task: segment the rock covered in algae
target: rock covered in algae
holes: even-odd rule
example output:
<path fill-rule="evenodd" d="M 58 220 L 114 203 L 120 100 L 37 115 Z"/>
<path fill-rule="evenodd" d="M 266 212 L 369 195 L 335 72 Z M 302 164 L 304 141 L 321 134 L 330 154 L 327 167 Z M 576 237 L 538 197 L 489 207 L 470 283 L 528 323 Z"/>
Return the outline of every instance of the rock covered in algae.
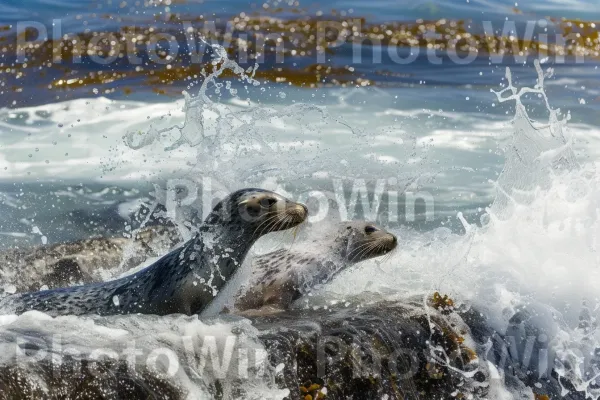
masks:
<path fill-rule="evenodd" d="M 417 399 L 462 398 L 484 398 L 488 391 L 489 372 L 485 363 L 481 363 L 472 348 L 467 328 L 457 315 L 444 315 L 435 309 L 414 301 L 394 303 L 380 303 L 367 306 L 287 311 L 276 315 L 253 318 L 254 325 L 261 331 L 260 337 L 267 348 L 272 365 L 282 365 L 283 369 L 279 377 L 279 383 L 290 390 L 290 398 L 315 399 Z"/>

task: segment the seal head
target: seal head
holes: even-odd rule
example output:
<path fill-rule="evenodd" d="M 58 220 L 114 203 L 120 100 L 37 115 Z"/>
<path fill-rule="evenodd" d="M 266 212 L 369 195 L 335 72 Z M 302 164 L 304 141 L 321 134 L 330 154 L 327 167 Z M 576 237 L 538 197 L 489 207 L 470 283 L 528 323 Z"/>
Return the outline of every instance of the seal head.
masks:
<path fill-rule="evenodd" d="M 223 232 L 231 232 L 232 237 L 226 239 L 231 240 L 243 238 L 255 241 L 264 234 L 291 228 L 303 222 L 308 214 L 306 206 L 302 204 L 293 202 L 274 192 L 260 189 L 244 189 L 233 193 L 225 199 L 217 204 L 199 229 L 199 231 L 214 231 L 223 236 Z"/>
<path fill-rule="evenodd" d="M 391 233 L 373 223 L 362 221 L 352 221 L 341 225 L 338 230 L 338 234 L 335 240 L 339 246 L 340 251 L 339 256 L 349 264 L 353 264 L 387 254 L 396 248 L 397 244 L 397 237 Z"/>

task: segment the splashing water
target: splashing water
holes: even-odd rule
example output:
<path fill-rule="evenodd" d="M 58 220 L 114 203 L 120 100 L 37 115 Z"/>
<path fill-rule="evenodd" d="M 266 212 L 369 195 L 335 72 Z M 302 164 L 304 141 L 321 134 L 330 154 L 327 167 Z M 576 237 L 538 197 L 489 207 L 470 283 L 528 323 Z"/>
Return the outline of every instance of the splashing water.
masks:
<path fill-rule="evenodd" d="M 515 101 L 516 114 L 513 123 L 513 140 L 511 144 L 505 151 L 506 162 L 503 170 L 496 184 L 497 189 L 496 196 L 492 209 L 494 216 L 508 215 L 515 204 L 529 204 L 535 198 L 536 188 L 548 189 L 552 182 L 552 176 L 565 171 L 571 171 L 577 167 L 573 150 L 573 139 L 566 130 L 567 121 L 571 119 L 569 114 L 561 120 L 560 109 L 555 110 L 550 107 L 549 101 L 544 89 L 544 81 L 553 75 L 553 70 L 549 69 L 546 73 L 542 72 L 539 61 L 535 60 L 535 66 L 538 72 L 538 81 L 534 88 L 523 88 L 519 90 L 513 85 L 511 71 L 507 68 L 506 77 L 509 86 L 498 92 L 493 91 L 500 102 Z M 542 98 L 549 113 L 548 123 L 534 125 L 529 118 L 521 98 L 527 94 L 534 94 Z"/>
<path fill-rule="evenodd" d="M 508 86 L 495 94 L 500 102 L 513 101 L 516 108 L 515 116 L 511 123 L 512 141 L 505 151 L 506 163 L 496 183 L 496 198 L 482 218 L 481 226 L 469 225 L 459 212 L 458 217 L 467 232 L 462 235 L 453 234 L 448 228 L 441 228 L 422 234 L 407 230 L 398 230 L 400 249 L 387 264 L 378 266 L 372 261 L 345 273 L 321 292 L 318 301 L 346 298 L 362 292 L 370 292 L 371 296 L 396 298 L 437 291 L 445 293 L 466 304 L 470 304 L 489 315 L 492 326 L 499 332 L 507 332 L 509 321 L 518 310 L 529 309 L 535 316 L 535 327 L 548 334 L 551 347 L 556 355 L 553 365 L 562 382 L 568 382 L 594 400 L 600 398 L 595 354 L 600 346 L 600 333 L 596 328 L 600 307 L 598 292 L 600 285 L 600 181 L 594 165 L 578 165 L 573 152 L 574 139 L 566 126 L 570 116 L 561 117 L 560 110 L 552 109 L 544 89 L 544 79 L 552 75 L 551 69 L 544 73 L 537 61 L 538 82 L 533 88 L 515 88 L 509 69 L 506 74 Z M 548 123 L 540 124 L 530 119 L 522 100 L 529 93 L 543 101 L 549 114 Z"/>
<path fill-rule="evenodd" d="M 341 131 L 350 131 L 350 135 L 345 136 L 345 145 L 357 149 L 361 144 L 362 132 L 352 129 L 346 122 L 329 116 L 325 107 L 304 103 L 295 103 L 285 107 L 268 107 L 253 104 L 249 99 L 243 100 L 230 81 L 223 84 L 218 80 L 227 74 L 232 75 L 243 84 L 247 92 L 261 85 L 253 77 L 258 65 L 246 71 L 227 57 L 226 51 L 220 45 L 210 45 L 214 52 L 212 64 L 215 71 L 206 76 L 195 97 L 184 91 L 185 104 L 183 108 L 185 119 L 181 126 L 152 127 L 146 132 L 128 132 L 125 136 L 125 145 L 136 150 L 151 146 L 162 146 L 167 155 L 179 151 L 182 147 L 196 149 L 195 160 L 190 162 L 187 177 L 197 180 L 197 173 L 212 179 L 222 186 L 215 189 L 228 190 L 274 180 L 279 183 L 292 181 L 301 177 L 308 177 L 321 171 L 348 173 L 348 163 L 342 165 L 331 158 L 332 146 L 338 144 L 335 138 L 329 143 L 322 143 L 319 124 L 334 125 L 330 130 L 333 137 Z M 230 106 L 222 101 L 213 101 L 212 96 L 222 100 L 226 95 L 230 95 Z M 302 170 L 298 170 L 299 163 L 303 165 Z"/>
<path fill-rule="evenodd" d="M 126 380 L 151 389 L 147 392 L 158 398 L 169 398 L 176 392 L 176 398 L 197 399 L 214 398 L 216 380 L 220 380 L 222 398 L 267 399 L 279 400 L 290 394 L 288 390 L 278 389 L 274 382 L 274 369 L 268 362 L 266 352 L 256 337 L 258 332 L 246 320 L 212 321 L 200 321 L 196 316 L 190 317 L 175 315 L 160 317 L 149 315 L 116 316 L 103 318 L 98 316 L 82 317 L 69 316 L 53 318 L 39 312 L 29 312 L 19 316 L 5 316 L 0 318 L 1 351 L 0 366 L 6 380 L 15 371 L 22 376 L 18 379 L 21 391 L 14 389 L 11 393 L 34 393 L 38 396 L 54 395 L 59 392 L 69 397 L 94 396 L 93 385 L 76 376 L 87 369 L 98 381 L 101 393 L 114 396 L 124 396 L 117 388 L 125 386 L 122 382 L 117 384 L 121 372 L 114 365 L 104 372 L 101 368 L 94 371 L 94 366 L 82 364 L 82 360 L 124 362 L 131 373 L 125 374 Z M 245 381 L 239 386 L 239 379 L 244 377 Z M 29 346 L 27 352 L 19 348 Z"/>

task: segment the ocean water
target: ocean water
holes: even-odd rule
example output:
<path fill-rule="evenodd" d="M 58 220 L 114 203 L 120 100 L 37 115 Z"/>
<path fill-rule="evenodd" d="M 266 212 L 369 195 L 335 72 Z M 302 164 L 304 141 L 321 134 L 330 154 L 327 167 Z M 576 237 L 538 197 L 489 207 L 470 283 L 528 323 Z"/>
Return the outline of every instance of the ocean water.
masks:
<path fill-rule="evenodd" d="M 199 14 L 236 14 L 242 11 L 252 11 L 263 8 L 263 3 L 273 8 L 292 4 L 316 11 L 332 9 L 343 10 L 383 20 L 406 20 L 419 18 L 432 19 L 440 17 L 453 18 L 503 18 L 514 13 L 515 7 L 525 13 L 541 16 L 576 18 L 591 20 L 600 16 L 600 12 L 595 9 L 593 0 L 573 0 L 566 2 L 537 0 L 526 2 L 475 0 L 441 0 L 412 2 L 406 1 L 379 0 L 368 4 L 351 0 L 337 0 L 325 4 L 317 2 L 297 2 L 275 0 L 260 2 L 248 2 L 236 0 L 224 2 L 213 0 L 192 0 L 184 2 L 167 2 L 163 1 L 149 2 L 121 2 L 106 0 L 97 2 L 91 1 L 72 2 L 67 0 L 28 0 L 24 1 L 6 0 L 1 7 L 4 22 L 28 20 L 50 19 L 56 17 L 64 18 L 66 16 L 73 18 L 79 14 L 104 13 L 122 16 L 140 14 L 140 9 L 146 10 L 167 5 L 174 12 L 182 11 Z"/>
<path fill-rule="evenodd" d="M 383 262 L 365 262 L 345 272 L 313 295 L 298 302 L 297 307 L 318 307 L 340 301 L 406 298 L 438 291 L 449 295 L 457 302 L 486 312 L 494 329 L 506 331 L 511 317 L 523 307 L 537 310 L 536 326 L 550 332 L 560 377 L 594 400 L 600 397 L 587 354 L 600 347 L 600 332 L 579 329 L 584 310 L 594 322 L 599 316 L 600 254 L 600 178 L 597 170 L 600 157 L 600 98 L 598 60 L 591 58 L 585 62 L 544 60 L 536 65 L 533 58 L 493 64 L 486 55 L 467 65 L 453 65 L 447 57 L 440 65 L 431 64 L 423 53 L 412 64 L 398 65 L 390 61 L 356 64 L 369 75 L 384 70 L 397 74 L 372 86 L 306 88 L 255 80 L 215 46 L 213 56 L 235 76 L 214 74 L 193 84 L 181 81 L 172 97 L 151 96 L 144 88 L 130 96 L 74 93 L 70 98 L 55 98 L 42 88 L 27 84 L 16 105 L 3 99 L 0 123 L 0 248 L 38 245 L 85 238 L 94 235 L 124 235 L 141 226 L 131 217 L 142 202 L 167 202 L 174 186 L 197 190 L 199 195 L 171 214 L 183 227 L 190 207 L 204 213 L 213 197 L 247 186 L 264 187 L 308 203 L 313 217 L 307 229 L 340 219 L 366 218 L 376 220 L 400 237 L 397 251 Z M 210 321 L 179 317 L 160 320 L 139 316 L 110 319 L 63 317 L 53 319 L 38 313 L 0 317 L 2 337 L 24 330 L 65 334 L 70 345 L 80 349 L 108 346 L 123 347 L 129 338 L 144 335 L 147 350 L 167 341 L 178 357 L 185 357 L 189 350 L 174 343 L 182 332 L 196 339 L 209 334 L 223 337 L 242 329 L 241 349 L 261 348 L 252 327 L 220 317 Z M 326 7 L 349 10 L 376 20 L 402 20 L 445 17 L 501 20 L 510 14 L 522 19 L 552 16 L 593 19 L 600 16 L 593 1 L 538 1 L 521 3 L 473 0 L 425 2 L 333 2 Z M 56 1 L 5 1 L 0 6 L 3 21 L 9 24 L 24 19 L 47 21 L 59 15 L 77 26 L 75 15 L 99 12 L 115 15 L 134 15 L 134 4 Z M 192 13 L 235 14 L 249 5 L 245 2 L 190 1 L 171 5 Z M 250 391 L 255 398 L 284 398 L 273 383 L 274 365 L 271 372 Z M 174 380 L 198 398 L 206 398 L 205 380 L 179 374 Z M 352 50 L 343 48 L 332 57 L 333 63 L 350 64 Z M 495 398 L 519 398 L 519 393 L 499 390 Z M 273 248 L 268 238 L 258 249 Z M 303 4 L 309 10 L 319 10 L 319 5 Z M 524 14 L 512 13 L 517 6 Z"/>

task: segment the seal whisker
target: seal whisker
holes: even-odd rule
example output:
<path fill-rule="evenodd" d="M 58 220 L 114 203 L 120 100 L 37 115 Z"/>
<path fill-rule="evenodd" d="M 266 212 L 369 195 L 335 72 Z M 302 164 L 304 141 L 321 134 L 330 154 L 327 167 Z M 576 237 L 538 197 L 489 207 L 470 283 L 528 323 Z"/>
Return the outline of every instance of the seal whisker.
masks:
<path fill-rule="evenodd" d="M 284 243 L 287 239 L 288 234 L 292 236 L 292 240 L 289 247 L 285 251 L 291 251 L 296 240 L 298 231 L 300 230 L 302 225 L 306 223 L 306 218 L 302 223 L 296 225 L 290 230 L 286 230 L 282 231 L 282 236 L 281 240 L 277 246 L 275 246 L 273 250 L 275 250 Z M 292 215 L 286 215 L 283 223 L 285 224 L 289 223 L 293 224 L 296 217 Z"/>
<path fill-rule="evenodd" d="M 363 256 L 371 257 L 370 256 L 375 253 L 375 250 L 380 246 L 376 243 L 373 244 L 373 245 L 365 249 L 361 255 L 360 253 L 361 258 Z"/>
<path fill-rule="evenodd" d="M 277 218 L 271 221 L 268 225 L 264 226 L 261 232 L 261 236 L 266 233 L 278 231 L 285 229 L 293 223 L 293 220 L 287 223 L 289 215 L 276 215 Z"/>
<path fill-rule="evenodd" d="M 385 254 L 385 243 L 380 243 L 380 244 L 377 248 L 375 252 L 375 253 L 380 254 Z"/>
<path fill-rule="evenodd" d="M 280 217 L 279 213 L 276 211 L 272 212 L 270 212 L 265 214 L 265 215 L 274 214 L 276 215 L 272 215 L 264 221 L 259 224 L 254 233 L 255 237 L 257 232 L 260 228 L 260 232 L 258 232 L 258 236 L 262 236 L 267 229 L 271 224 L 271 222 L 275 221 L 275 223 L 277 222 Z"/>
<path fill-rule="evenodd" d="M 254 232 L 254 234 L 265 224 L 271 220 L 272 218 L 276 218 L 278 215 L 278 211 L 271 211 L 264 214 L 265 220 L 260 223 L 256 228 Z M 265 217 L 269 216 L 268 217 L 268 218 Z"/>
<path fill-rule="evenodd" d="M 276 244 L 275 249 L 278 249 L 281 245 L 281 248 L 283 244 L 286 240 L 288 234 L 295 236 L 293 232 L 290 232 L 286 230 L 284 230 L 281 235 L 281 239 L 277 245 Z M 286 224 L 293 222 L 293 217 L 289 215 L 286 215 L 280 224 L 284 227 L 288 225 Z M 291 249 L 286 249 L 287 252 Z"/>
<path fill-rule="evenodd" d="M 378 254 L 378 252 L 381 247 L 381 243 L 377 241 L 374 241 L 372 246 L 369 247 L 365 249 L 361 256 L 367 256 L 367 258 L 369 258 L 375 254 Z"/>
<path fill-rule="evenodd" d="M 395 254 L 397 250 L 397 247 L 394 247 L 393 249 L 389 251 L 387 255 L 381 260 L 381 264 L 382 263 L 389 261 Z"/>
<path fill-rule="evenodd" d="M 369 256 L 375 253 L 380 249 L 381 245 L 380 243 L 375 243 L 375 245 L 369 248 L 364 255 L 367 256 Z"/>
<path fill-rule="evenodd" d="M 286 215 L 280 222 L 279 220 L 279 224 L 274 227 L 274 230 L 280 230 L 281 227 L 285 228 L 285 226 L 289 223 L 293 222 L 291 216 Z M 271 251 L 275 251 L 276 250 L 282 245 L 286 238 L 287 233 L 288 234 L 287 230 L 283 230 L 281 234 L 281 239 L 271 250 Z"/>
<path fill-rule="evenodd" d="M 288 251 L 291 250 L 295 243 L 297 238 L 298 231 L 300 230 L 300 226 L 304 224 L 304 220 L 303 223 L 294 227 L 291 231 L 292 237 L 292 241 L 288 250 Z"/>
<path fill-rule="evenodd" d="M 373 241 L 369 240 L 364 241 L 358 242 L 359 244 L 357 247 L 352 250 L 350 254 L 358 253 L 359 251 L 368 246 L 373 244 Z M 354 258 L 355 257 L 351 258 L 354 259 Z"/>
<path fill-rule="evenodd" d="M 389 253 L 384 256 L 384 258 L 379 262 L 383 263 L 388 262 L 386 261 L 390 260 L 392 252 L 389 252 Z"/>
<path fill-rule="evenodd" d="M 349 255 L 348 256 L 349 259 L 353 261 L 361 250 L 365 247 L 371 244 L 370 242 L 366 242 L 366 243 L 361 244 L 351 251 Z"/>
<path fill-rule="evenodd" d="M 387 254 L 380 262 L 382 264 L 387 263 L 390 259 L 391 261 L 392 255 L 393 257 L 393 252 L 391 252 Z"/>
<path fill-rule="evenodd" d="M 287 230 L 289 227 L 294 226 L 295 220 L 296 217 L 291 215 L 287 215 L 282 219 L 281 224 L 278 228 L 280 230 L 284 229 L 284 238 L 289 232 Z"/>
<path fill-rule="evenodd" d="M 354 257 L 351 259 L 354 260 L 360 258 L 358 257 L 366 254 L 370 254 L 367 252 L 369 252 L 379 244 L 376 242 L 371 242 L 371 241 L 364 245 L 362 246 L 362 250 Z"/>
<path fill-rule="evenodd" d="M 261 235 L 275 231 L 278 231 L 281 226 L 282 219 L 281 215 L 276 215 L 275 218 L 271 218 L 271 222 L 265 226 L 264 227 L 260 233 Z"/>

